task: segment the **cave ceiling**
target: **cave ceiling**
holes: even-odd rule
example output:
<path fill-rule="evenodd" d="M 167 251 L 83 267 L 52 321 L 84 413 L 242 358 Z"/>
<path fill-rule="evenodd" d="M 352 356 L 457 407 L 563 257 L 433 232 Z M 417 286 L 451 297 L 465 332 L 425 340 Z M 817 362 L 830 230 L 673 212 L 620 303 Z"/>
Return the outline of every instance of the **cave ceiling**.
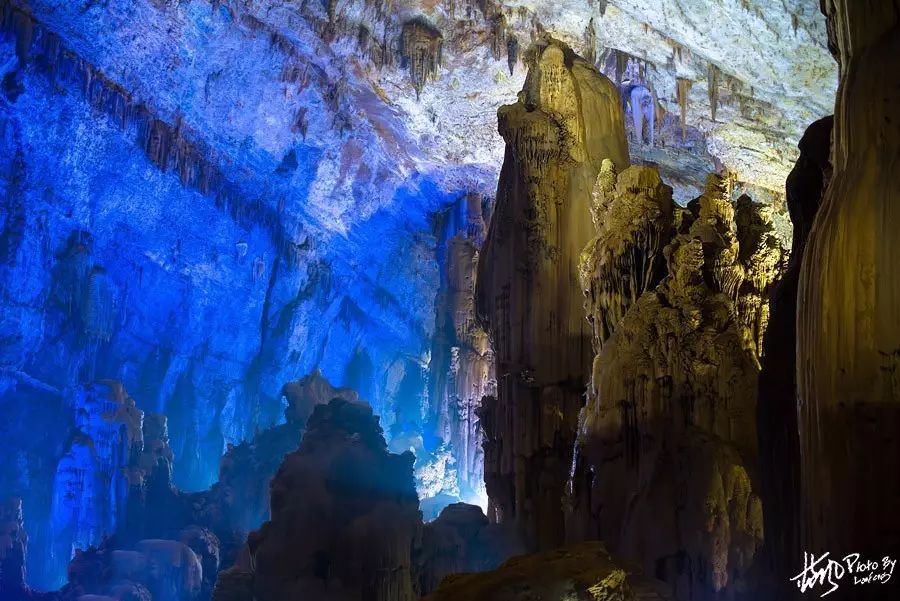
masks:
<path fill-rule="evenodd" d="M 523 58 L 532 38 L 545 31 L 594 60 L 613 79 L 652 85 L 661 113 L 680 117 L 683 102 L 692 143 L 665 147 L 631 143 L 633 160 L 658 163 L 676 186 L 676 199 L 685 201 L 700 189 L 705 173 L 716 168 L 732 172 L 734 180 L 778 192 L 797 154 L 796 143 L 806 124 L 831 111 L 837 70 L 827 51 L 824 20 L 816 2 L 797 0 L 559 0 L 555 1 L 385 0 L 136 0 L 33 0 L 24 4 L 71 48 L 130 93 L 213 148 L 222 161 L 274 187 L 285 184 L 289 203 L 292 188 L 310 189 L 304 204 L 286 213 L 321 226 L 324 232 L 346 234 L 354 223 L 393 203 L 398 186 L 423 173 L 446 189 L 471 189 L 492 194 L 504 147 L 496 131 L 496 108 L 514 101 L 526 75 Z M 435 45 L 417 47 L 414 53 L 436 53 L 437 68 L 422 74 L 423 85 L 416 87 L 415 60 L 403 56 L 403 25 L 418 17 L 441 34 Z M 291 152 L 323 152 L 314 173 L 290 171 Z M 509 39 L 514 36 L 519 45 L 510 75 Z M 678 81 L 689 82 L 680 95 Z M 282 175 L 274 185 L 269 175 Z"/>

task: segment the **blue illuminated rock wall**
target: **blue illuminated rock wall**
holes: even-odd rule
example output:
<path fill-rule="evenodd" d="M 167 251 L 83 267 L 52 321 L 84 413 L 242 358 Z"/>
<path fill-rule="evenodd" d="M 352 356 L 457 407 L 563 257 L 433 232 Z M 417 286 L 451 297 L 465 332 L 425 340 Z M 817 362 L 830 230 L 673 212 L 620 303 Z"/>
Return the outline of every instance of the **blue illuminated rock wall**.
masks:
<path fill-rule="evenodd" d="M 0 494 L 23 496 L 29 543 L 29 583 L 40 588 L 55 588 L 64 578 L 65 549 L 50 551 L 56 543 L 91 544 L 114 527 L 115 510 L 96 475 L 115 463 L 122 441 L 100 450 L 94 443 L 101 425 L 83 422 L 84 384 L 108 378 L 121 381 L 142 410 L 168 414 L 176 485 L 189 491 L 208 487 L 215 479 L 224 444 L 244 440 L 281 419 L 281 385 L 319 368 L 332 383 L 354 386 L 370 401 L 389 433 L 398 416 L 404 432 L 421 424 L 427 361 L 439 274 L 431 214 L 463 197 L 417 173 L 393 187 L 388 200 L 336 228 L 326 228 L 303 208 L 315 175 L 335 156 L 320 145 L 298 143 L 291 155 L 289 183 L 274 168 L 262 177 L 222 169 L 221 178 L 232 183 L 213 190 L 160 163 L 159 153 L 141 142 L 150 116 L 119 115 L 91 101 L 91 88 L 82 85 L 91 65 L 73 53 L 69 70 L 53 72 L 38 52 L 19 70 L 13 31 L 0 46 L 3 86 L 0 108 L 0 368 Z M 82 503 L 68 506 L 66 488 L 78 481 Z M 32 31 L 34 48 L 47 41 L 43 30 Z M 288 198 L 287 208 L 280 207 L 277 197 Z"/>

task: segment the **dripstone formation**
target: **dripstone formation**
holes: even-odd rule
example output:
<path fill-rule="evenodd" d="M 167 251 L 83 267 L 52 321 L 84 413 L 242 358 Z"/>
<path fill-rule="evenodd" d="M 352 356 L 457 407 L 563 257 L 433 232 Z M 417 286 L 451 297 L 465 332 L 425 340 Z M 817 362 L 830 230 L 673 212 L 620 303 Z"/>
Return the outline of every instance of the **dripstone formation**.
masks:
<path fill-rule="evenodd" d="M 762 207 L 743 197 L 735 204 L 727 198 L 722 179 L 710 175 L 705 193 L 685 209 L 673 208 L 670 191 L 651 168 L 631 167 L 618 175 L 606 168 L 597 181 L 595 212 L 599 225 L 596 239 L 584 250 L 582 270 L 590 321 L 595 325 L 597 353 L 578 437 L 580 453 L 589 470 L 575 468 L 572 486 L 574 527 L 581 535 L 603 539 L 614 552 L 638 560 L 646 571 L 672 584 L 677 599 L 713 599 L 745 592 L 756 552 L 763 540 L 763 521 L 758 482 L 756 425 L 757 335 L 766 325 L 758 309 L 760 297 L 777 276 L 784 257 Z"/>
<path fill-rule="evenodd" d="M 490 334 L 496 359 L 498 396 L 486 399 L 480 413 L 485 431 L 485 480 L 490 501 L 489 514 L 497 522 L 518 524 L 533 548 L 549 548 L 562 543 L 564 528 L 561 504 L 571 460 L 576 427 L 591 356 L 591 333 L 585 320 L 578 285 L 578 255 L 593 235 L 589 214 L 591 192 L 604 158 L 621 170 L 629 164 L 621 104 L 616 86 L 560 42 L 548 38 L 537 42 L 527 58 L 529 72 L 518 103 L 499 109 L 499 130 L 507 144 L 494 213 L 479 264 L 476 295 L 477 308 Z"/>
<path fill-rule="evenodd" d="M 833 172 L 807 243 L 799 281 L 797 324 L 797 370 L 803 547 L 815 553 L 830 551 L 840 555 L 865 550 L 865 554 L 877 558 L 900 549 L 900 480 L 892 476 L 900 463 L 900 386 L 896 375 L 900 358 L 900 289 L 897 261 L 900 185 L 897 178 L 900 135 L 900 5 L 896 0 L 881 2 L 854 2 L 847 0 L 823 0 L 822 5 L 828 20 L 829 44 L 840 65 L 841 76 L 835 109 L 832 154 Z M 881 587 L 871 593 L 888 597 L 893 593 Z"/>

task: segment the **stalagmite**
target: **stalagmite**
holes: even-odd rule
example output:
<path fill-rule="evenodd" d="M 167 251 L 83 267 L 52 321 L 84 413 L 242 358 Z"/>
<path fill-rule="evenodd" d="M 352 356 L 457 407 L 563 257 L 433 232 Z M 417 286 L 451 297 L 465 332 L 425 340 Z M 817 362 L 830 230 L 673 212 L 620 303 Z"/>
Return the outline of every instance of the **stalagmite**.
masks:
<path fill-rule="evenodd" d="M 742 315 L 743 295 L 757 299 L 779 272 L 762 257 L 771 251 L 768 230 L 757 205 L 744 198 L 735 211 L 720 177 L 710 176 L 704 194 L 685 209 L 673 208 L 670 189 L 662 184 L 654 168 L 632 167 L 617 176 L 604 169 L 598 179 L 595 211 L 599 234 L 582 255 L 582 275 L 589 320 L 595 325 L 597 349 L 587 403 L 582 412 L 572 486 L 569 492 L 570 533 L 599 535 L 613 551 L 634 559 L 674 587 L 677 600 L 695 599 L 697 594 L 727 596 L 749 585 L 754 556 L 763 539 L 762 509 L 757 485 L 756 386 L 758 367 L 753 330 Z"/>
<path fill-rule="evenodd" d="M 528 60 L 530 68 L 519 102 L 499 109 L 499 128 L 507 144 L 493 218 L 479 265 L 476 299 L 478 311 L 489 330 L 497 363 L 498 394 L 495 400 L 487 400 L 480 413 L 485 425 L 485 478 L 490 499 L 489 515 L 494 521 L 518 523 L 531 546 L 548 548 L 561 542 L 563 532 L 561 503 L 591 354 L 591 333 L 583 315 L 578 279 L 578 255 L 594 233 L 588 218 L 592 191 L 603 160 L 609 158 L 618 170 L 629 165 L 621 102 L 615 86 L 561 43 L 545 37 L 532 51 Z"/>
<path fill-rule="evenodd" d="M 833 173 L 809 237 L 800 274 L 797 323 L 797 371 L 804 549 L 811 552 L 864 553 L 866 557 L 881 557 L 900 548 L 900 481 L 895 475 L 900 471 L 900 386 L 897 375 L 900 358 L 900 276 L 896 254 L 900 243 L 900 181 L 898 175 L 900 148 L 900 6 L 897 0 L 880 1 L 825 0 L 822 4 L 827 17 L 830 42 L 840 65 L 841 76 L 835 109 L 832 153 Z M 897 594 L 882 587 L 876 592 L 884 598 Z"/>

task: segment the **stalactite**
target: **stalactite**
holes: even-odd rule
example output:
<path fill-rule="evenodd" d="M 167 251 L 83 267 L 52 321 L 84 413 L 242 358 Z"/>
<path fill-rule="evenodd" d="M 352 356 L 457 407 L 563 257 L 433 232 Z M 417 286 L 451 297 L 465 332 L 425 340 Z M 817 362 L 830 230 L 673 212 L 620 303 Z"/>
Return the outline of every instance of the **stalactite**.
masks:
<path fill-rule="evenodd" d="M 264 225 L 269 232 L 274 246 L 289 259 L 288 264 L 296 265 L 302 253 L 280 223 L 274 206 L 268 206 L 265 200 L 249 198 L 234 184 L 227 181 L 219 165 L 226 161 L 177 118 L 174 124 L 159 116 L 146 104 L 138 102 L 124 89 L 91 64 L 63 46 L 59 37 L 9 0 L 0 0 L 0 31 L 13 37 L 18 45 L 26 49 L 36 69 L 58 86 L 68 86 L 81 91 L 88 105 L 108 116 L 110 122 L 131 136 L 152 163 L 164 172 L 173 171 L 183 186 L 213 197 L 217 206 L 227 210 L 241 226 Z M 260 21 L 250 20 L 249 24 L 257 31 L 267 32 L 274 44 L 299 66 L 285 70 L 282 77 L 298 77 L 304 81 L 313 81 L 322 89 L 328 89 L 328 76 L 321 68 L 303 58 L 289 41 L 276 37 Z M 341 99 L 341 86 L 333 86 L 334 94 L 329 98 L 335 106 Z M 297 127 L 305 136 L 305 110 L 298 117 Z M 349 128 L 348 124 L 340 124 L 342 132 Z"/>
<path fill-rule="evenodd" d="M 682 142 L 686 142 L 687 117 L 687 113 L 689 101 L 689 96 L 693 81 L 682 78 L 677 78 L 677 100 L 680 110 L 680 121 L 682 133 Z"/>
<path fill-rule="evenodd" d="M 710 104 L 711 116 L 711 120 L 715 123 L 719 99 L 719 69 L 714 64 L 710 63 L 709 65 L 707 87 L 708 85 L 708 95 Z"/>
<path fill-rule="evenodd" d="M 442 62 L 442 53 L 443 37 L 439 30 L 422 17 L 418 17 L 404 23 L 401 37 L 400 54 L 403 66 L 409 69 L 412 82 L 418 99 L 425 84 L 429 80 L 436 79 Z"/>
<path fill-rule="evenodd" d="M 491 25 L 490 33 L 492 54 L 495 60 L 500 60 L 504 49 L 508 47 L 508 43 L 507 39 L 508 29 L 506 19 L 503 13 L 499 13 L 490 20 Z"/>
<path fill-rule="evenodd" d="M 591 18 L 584 32 L 585 46 L 584 58 L 591 64 L 596 64 L 597 60 L 597 37 L 593 18 Z"/>
<path fill-rule="evenodd" d="M 511 32 L 508 34 L 507 47 L 507 59 L 510 75 L 513 75 L 515 68 L 518 63 L 519 55 L 519 42 L 517 36 Z"/>
<path fill-rule="evenodd" d="M 105 341 L 109 339 L 112 335 L 115 312 L 115 285 L 106 273 L 101 267 L 94 267 L 89 275 L 87 284 L 84 289 L 85 297 L 82 302 L 81 320 L 84 332 L 89 337 Z"/>
<path fill-rule="evenodd" d="M 614 49 L 613 51 L 615 55 L 615 72 L 617 85 L 621 86 L 623 77 L 627 69 L 630 58 L 630 55 L 618 49 Z"/>

